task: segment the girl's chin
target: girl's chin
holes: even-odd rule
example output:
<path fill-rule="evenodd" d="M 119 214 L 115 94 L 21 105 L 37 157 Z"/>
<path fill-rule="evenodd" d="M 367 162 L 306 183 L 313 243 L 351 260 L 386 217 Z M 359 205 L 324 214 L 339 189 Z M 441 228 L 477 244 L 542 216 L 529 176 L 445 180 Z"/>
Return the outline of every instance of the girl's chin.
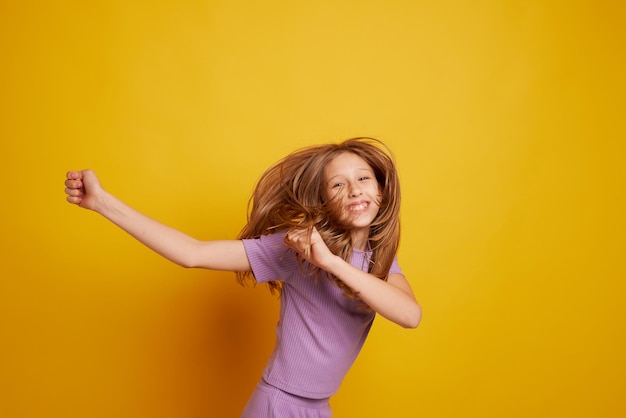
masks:
<path fill-rule="evenodd" d="M 354 228 L 365 228 L 370 226 L 373 221 L 374 217 L 367 213 L 349 216 L 345 220 L 347 224 Z"/>
<path fill-rule="evenodd" d="M 363 236 L 367 237 L 369 236 L 370 226 L 368 225 L 349 225 L 349 227 L 348 228 L 353 236 Z"/>
<path fill-rule="evenodd" d="M 363 230 L 367 233 L 369 233 L 369 229 L 375 217 L 367 213 L 356 215 L 347 214 L 343 213 L 345 214 L 338 220 L 338 224 L 343 228 L 350 231 L 355 230 Z"/>

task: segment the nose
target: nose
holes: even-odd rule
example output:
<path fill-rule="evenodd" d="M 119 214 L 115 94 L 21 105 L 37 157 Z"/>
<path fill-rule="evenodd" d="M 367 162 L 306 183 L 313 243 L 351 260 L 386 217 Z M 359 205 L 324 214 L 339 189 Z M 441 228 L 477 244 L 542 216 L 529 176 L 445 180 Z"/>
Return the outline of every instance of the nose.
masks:
<path fill-rule="evenodd" d="M 357 197 L 361 195 L 362 193 L 358 184 L 359 183 L 351 183 L 350 186 L 349 193 L 349 197 Z"/>

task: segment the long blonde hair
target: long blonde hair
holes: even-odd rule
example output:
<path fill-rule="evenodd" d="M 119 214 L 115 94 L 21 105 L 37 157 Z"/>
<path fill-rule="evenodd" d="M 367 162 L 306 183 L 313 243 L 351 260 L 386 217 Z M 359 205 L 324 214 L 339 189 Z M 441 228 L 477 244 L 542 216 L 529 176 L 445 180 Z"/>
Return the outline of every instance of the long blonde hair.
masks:
<path fill-rule="evenodd" d="M 294 151 L 267 169 L 257 183 L 248 205 L 248 222 L 239 234 L 238 239 L 249 239 L 295 228 L 304 229 L 316 228 L 331 251 L 349 262 L 354 247 L 349 230 L 332 217 L 334 201 L 324 201 L 324 169 L 329 162 L 341 153 L 350 152 L 364 159 L 373 169 L 380 191 L 379 212 L 370 226 L 369 245 L 372 252 L 368 272 L 385 281 L 398 248 L 400 236 L 400 186 L 392 152 L 384 143 L 375 138 L 357 137 L 335 144 L 326 144 L 313 146 Z M 334 281 L 348 297 L 359 298 L 339 280 L 317 269 L 317 273 L 325 276 Z M 237 278 L 242 285 L 256 283 L 250 272 L 239 272 Z M 271 291 L 280 291 L 281 285 L 278 279 L 267 283 Z"/>

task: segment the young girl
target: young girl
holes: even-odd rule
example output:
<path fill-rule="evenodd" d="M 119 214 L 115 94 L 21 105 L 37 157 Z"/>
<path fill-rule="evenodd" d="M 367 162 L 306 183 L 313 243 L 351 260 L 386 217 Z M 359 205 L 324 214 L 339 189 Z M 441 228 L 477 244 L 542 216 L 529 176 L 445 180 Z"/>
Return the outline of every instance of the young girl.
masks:
<path fill-rule="evenodd" d="M 280 292 L 280 314 L 276 332 L 276 344 L 262 378 L 243 412 L 242 417 L 331 417 L 329 398 L 336 392 L 363 345 L 376 313 L 404 327 L 415 328 L 421 320 L 421 309 L 396 259 L 399 237 L 400 188 L 394 161 L 386 146 L 373 138 L 353 138 L 337 144 L 324 144 L 295 151 L 268 169 L 259 180 L 252 197 L 247 224 L 236 240 L 216 241 L 199 241 L 141 214 L 105 191 L 92 170 L 69 171 L 65 183 L 68 202 L 101 214 L 153 250 L 180 266 L 235 271 L 240 282 L 267 283 L 272 291 Z"/>

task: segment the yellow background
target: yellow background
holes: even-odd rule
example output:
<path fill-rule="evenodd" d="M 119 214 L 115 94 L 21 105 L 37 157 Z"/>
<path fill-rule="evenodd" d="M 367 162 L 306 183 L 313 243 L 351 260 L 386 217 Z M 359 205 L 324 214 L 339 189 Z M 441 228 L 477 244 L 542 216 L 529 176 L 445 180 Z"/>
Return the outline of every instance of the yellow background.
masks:
<path fill-rule="evenodd" d="M 228 1 L 143 1 L 3 1 L 0 5 L 1 260 L 0 265 L 0 416 L 12 417 L 236 417 L 245 403 L 271 351 L 278 302 L 263 289 L 241 289 L 232 274 L 181 269 L 150 252 L 99 216 L 64 203 L 63 180 L 68 169 L 94 168 L 107 188 L 141 211 L 202 239 L 234 238 L 245 221 L 246 202 L 256 179 L 269 164 L 300 146 L 364 135 L 380 137 L 395 150 L 403 185 L 401 262 L 424 308 L 424 320 L 417 330 L 404 330 L 379 318 L 362 354 L 331 403 L 336 417 L 626 417 L 624 210 L 625 9 L 621 1 Z"/>

